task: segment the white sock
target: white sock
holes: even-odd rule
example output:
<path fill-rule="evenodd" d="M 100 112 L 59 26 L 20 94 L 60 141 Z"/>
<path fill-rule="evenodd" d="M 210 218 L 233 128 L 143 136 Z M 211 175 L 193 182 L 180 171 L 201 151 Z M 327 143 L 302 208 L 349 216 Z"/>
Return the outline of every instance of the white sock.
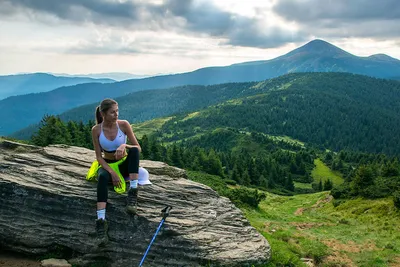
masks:
<path fill-rule="evenodd" d="M 138 186 L 138 180 L 136 179 L 134 180 L 130 180 L 130 188 L 137 188 Z"/>
<path fill-rule="evenodd" d="M 97 217 L 98 219 L 102 219 L 105 220 L 106 209 L 99 209 L 101 210 L 97 210 Z"/>

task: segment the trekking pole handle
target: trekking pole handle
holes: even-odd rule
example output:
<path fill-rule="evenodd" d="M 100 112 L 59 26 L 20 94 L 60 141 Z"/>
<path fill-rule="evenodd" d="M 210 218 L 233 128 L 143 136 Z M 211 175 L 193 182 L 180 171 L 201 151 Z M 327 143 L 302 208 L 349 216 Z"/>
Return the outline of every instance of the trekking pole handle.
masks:
<path fill-rule="evenodd" d="M 162 212 L 162 216 L 164 219 L 168 216 L 169 216 L 170 211 L 172 208 L 172 206 L 166 206 L 166 207 L 162 209 L 161 214 Z"/>

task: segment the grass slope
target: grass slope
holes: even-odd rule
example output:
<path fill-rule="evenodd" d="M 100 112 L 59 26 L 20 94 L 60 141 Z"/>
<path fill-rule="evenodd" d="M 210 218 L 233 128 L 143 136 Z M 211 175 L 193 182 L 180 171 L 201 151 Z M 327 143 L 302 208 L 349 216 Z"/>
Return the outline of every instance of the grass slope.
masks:
<path fill-rule="evenodd" d="M 272 247 L 272 257 L 266 267 L 279 266 L 306 266 L 302 258 L 311 258 L 317 266 L 400 266 L 400 211 L 395 208 L 392 198 L 386 198 L 374 200 L 369 200 L 360 198 L 344 201 L 333 200 L 328 191 L 311 194 L 301 194 L 293 196 L 281 196 L 267 192 L 263 192 L 268 196 L 262 201 L 257 209 L 243 206 L 241 208 L 246 217 L 257 230 L 266 237 Z M 208 185 L 218 192 L 223 192 L 228 187 L 225 182 L 218 177 L 196 172 L 188 172 L 189 179 Z M 313 174 L 328 177 L 336 183 L 341 183 L 341 178 L 318 160 Z"/>
<path fill-rule="evenodd" d="M 359 199 L 349 200 L 335 208 L 328 191 L 312 194 L 291 196 L 291 197 L 268 194 L 267 199 L 260 203 L 258 210 L 244 209 L 244 213 L 254 227 L 268 239 L 272 248 L 272 260 L 268 266 L 291 265 L 297 266 L 301 264 L 299 258 L 301 257 L 312 258 L 322 266 L 399 266 L 400 262 L 400 212 L 395 209 L 391 199 L 369 200 Z"/>
<path fill-rule="evenodd" d="M 315 167 L 312 172 L 311 174 L 315 183 L 317 183 L 321 180 L 323 184 L 326 180 L 330 179 L 332 182 L 334 186 L 336 186 L 343 183 L 344 181 L 343 179 L 338 172 L 334 172 L 319 159 L 315 159 L 314 161 Z"/>
<path fill-rule="evenodd" d="M 172 118 L 173 117 L 166 117 L 162 118 L 159 118 L 143 122 L 144 123 L 133 124 L 131 125 L 136 136 L 136 137 L 140 139 L 145 135 L 149 136 L 151 134 L 161 128 L 164 123 Z"/>

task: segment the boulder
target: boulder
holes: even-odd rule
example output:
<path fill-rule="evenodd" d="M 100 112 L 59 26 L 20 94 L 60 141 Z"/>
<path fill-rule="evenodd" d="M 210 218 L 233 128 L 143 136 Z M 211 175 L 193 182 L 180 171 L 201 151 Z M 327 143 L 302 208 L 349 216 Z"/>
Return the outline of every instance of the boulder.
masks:
<path fill-rule="evenodd" d="M 110 188 L 106 215 L 109 223 L 109 235 L 110 241 L 106 247 L 100 248 L 95 245 L 96 191 L 96 183 L 85 181 L 85 175 L 94 159 L 94 151 L 79 147 L 60 145 L 53 145 L 46 147 L 39 147 L 3 140 L 0 144 L 0 247 L 15 252 L 36 256 L 60 254 L 75 266 L 87 266 L 95 262 L 101 261 L 109 266 L 137 266 L 148 246 L 161 220 L 161 211 L 167 204 L 173 207 L 155 240 L 146 258 L 144 266 L 247 266 L 265 264 L 270 256 L 270 247 L 266 239 L 253 228 L 239 210 L 227 198 L 219 196 L 216 192 L 207 186 L 188 180 L 184 170 L 170 166 L 162 162 L 143 160 L 139 164 L 149 171 L 152 184 L 140 187 L 138 202 L 138 215 L 127 214 L 125 210 L 126 194 L 118 194 Z"/>

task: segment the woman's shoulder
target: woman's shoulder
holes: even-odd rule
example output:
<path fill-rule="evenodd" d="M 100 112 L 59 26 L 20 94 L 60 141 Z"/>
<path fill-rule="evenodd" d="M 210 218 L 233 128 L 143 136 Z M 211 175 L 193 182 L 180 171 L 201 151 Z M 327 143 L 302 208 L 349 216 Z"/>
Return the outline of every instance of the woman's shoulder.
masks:
<path fill-rule="evenodd" d="M 117 122 L 119 126 L 124 126 L 122 127 L 129 126 L 130 126 L 129 122 L 126 120 L 118 120 Z"/>
<path fill-rule="evenodd" d="M 129 122 L 126 120 L 118 120 L 117 122 L 121 130 L 122 130 L 126 135 L 128 131 L 128 127 L 129 128 L 131 127 Z"/>
<path fill-rule="evenodd" d="M 92 127 L 92 132 L 97 133 L 99 133 L 101 128 L 101 125 L 99 124 L 97 124 Z"/>

